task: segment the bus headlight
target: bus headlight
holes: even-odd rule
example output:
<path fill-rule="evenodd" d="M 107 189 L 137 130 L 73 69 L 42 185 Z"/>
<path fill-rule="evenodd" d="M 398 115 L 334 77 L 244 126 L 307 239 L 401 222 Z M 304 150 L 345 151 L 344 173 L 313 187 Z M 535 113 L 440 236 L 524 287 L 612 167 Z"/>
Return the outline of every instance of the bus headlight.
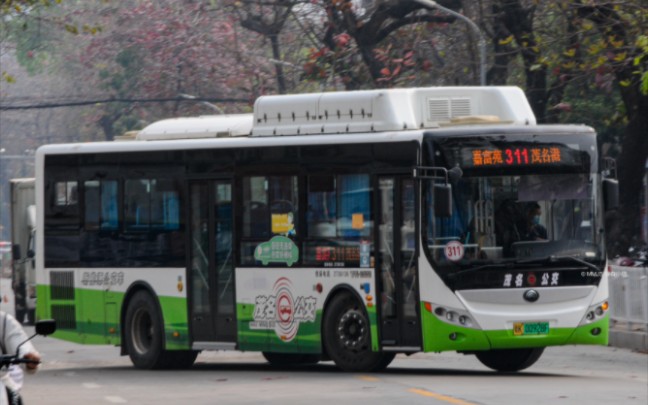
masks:
<path fill-rule="evenodd" d="M 589 307 L 583 319 L 580 324 L 580 326 L 589 324 L 593 322 L 597 321 L 605 316 L 609 307 L 608 301 L 604 301 L 604 302 L 593 305 Z"/>
<path fill-rule="evenodd" d="M 468 328 L 479 329 L 479 327 L 476 322 L 467 311 L 443 306 L 431 303 L 426 303 L 425 308 L 431 308 L 428 311 L 434 314 L 436 318 L 444 322 L 452 325 L 456 325 Z"/>

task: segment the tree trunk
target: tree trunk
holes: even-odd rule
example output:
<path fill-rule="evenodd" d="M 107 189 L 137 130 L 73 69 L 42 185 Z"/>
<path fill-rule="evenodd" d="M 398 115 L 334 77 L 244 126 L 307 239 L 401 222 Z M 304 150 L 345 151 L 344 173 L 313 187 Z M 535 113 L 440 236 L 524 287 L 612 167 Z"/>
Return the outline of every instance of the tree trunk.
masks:
<path fill-rule="evenodd" d="M 641 223 L 637 220 L 640 216 L 641 193 L 646 161 L 648 157 L 648 112 L 648 96 L 637 94 L 635 106 L 628 106 L 635 111 L 627 126 L 622 142 L 622 150 L 617 160 L 618 174 L 620 190 L 620 208 L 608 219 L 608 243 L 611 255 L 625 255 L 629 247 L 636 243 L 635 238 L 639 238 L 641 231 Z"/>
<path fill-rule="evenodd" d="M 271 41 L 274 61 L 275 70 L 277 78 L 278 92 L 280 94 L 286 94 L 287 88 L 285 80 L 284 72 L 283 67 L 281 63 L 282 57 L 280 50 L 280 45 L 279 41 L 278 34 L 274 34 L 269 36 Z"/>

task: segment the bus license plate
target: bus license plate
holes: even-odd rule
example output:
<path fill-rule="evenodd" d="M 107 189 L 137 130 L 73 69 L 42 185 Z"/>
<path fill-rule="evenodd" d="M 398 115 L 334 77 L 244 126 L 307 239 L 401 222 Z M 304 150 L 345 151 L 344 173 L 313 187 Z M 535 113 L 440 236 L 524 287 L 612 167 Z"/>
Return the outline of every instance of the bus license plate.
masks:
<path fill-rule="evenodd" d="M 530 335 L 545 335 L 549 333 L 549 323 L 545 322 L 527 323 L 518 322 L 513 324 L 513 331 L 515 336 Z"/>

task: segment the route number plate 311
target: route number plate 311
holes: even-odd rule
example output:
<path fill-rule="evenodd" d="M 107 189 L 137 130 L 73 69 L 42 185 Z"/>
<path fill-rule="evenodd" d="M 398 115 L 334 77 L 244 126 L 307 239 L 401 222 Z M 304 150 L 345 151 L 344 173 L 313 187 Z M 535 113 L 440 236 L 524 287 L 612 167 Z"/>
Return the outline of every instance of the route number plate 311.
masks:
<path fill-rule="evenodd" d="M 541 322 L 529 323 L 517 322 L 513 324 L 513 332 L 515 336 L 532 335 L 545 335 L 549 333 L 549 322 Z"/>

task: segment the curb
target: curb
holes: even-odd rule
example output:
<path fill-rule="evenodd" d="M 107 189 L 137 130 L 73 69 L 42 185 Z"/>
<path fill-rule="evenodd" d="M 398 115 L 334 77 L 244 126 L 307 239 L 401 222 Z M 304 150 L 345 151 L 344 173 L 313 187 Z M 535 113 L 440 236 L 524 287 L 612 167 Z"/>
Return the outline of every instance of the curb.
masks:
<path fill-rule="evenodd" d="M 648 353 L 648 333 L 640 331 L 632 331 L 610 330 L 609 335 L 609 346 L 631 349 L 637 351 L 644 353 Z"/>

